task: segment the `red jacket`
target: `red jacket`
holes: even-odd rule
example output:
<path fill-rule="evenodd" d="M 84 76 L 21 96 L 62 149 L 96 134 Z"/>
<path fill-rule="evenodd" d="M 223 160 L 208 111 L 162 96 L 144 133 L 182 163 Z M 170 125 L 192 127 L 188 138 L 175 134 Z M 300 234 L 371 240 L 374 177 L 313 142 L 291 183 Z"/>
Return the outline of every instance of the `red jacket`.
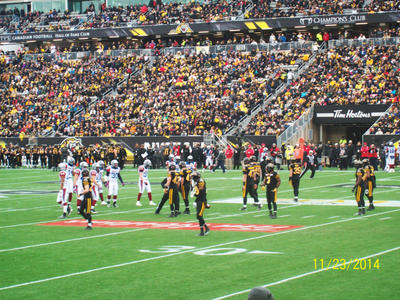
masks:
<path fill-rule="evenodd" d="M 247 158 L 249 158 L 255 154 L 253 153 L 255 153 L 253 148 L 251 147 L 249 147 L 245 152 Z"/>
<path fill-rule="evenodd" d="M 362 146 L 361 149 L 361 158 L 369 158 L 369 147 L 367 146 Z"/>
<path fill-rule="evenodd" d="M 233 149 L 229 146 L 228 146 L 225 153 L 226 158 L 229 159 L 233 157 Z"/>

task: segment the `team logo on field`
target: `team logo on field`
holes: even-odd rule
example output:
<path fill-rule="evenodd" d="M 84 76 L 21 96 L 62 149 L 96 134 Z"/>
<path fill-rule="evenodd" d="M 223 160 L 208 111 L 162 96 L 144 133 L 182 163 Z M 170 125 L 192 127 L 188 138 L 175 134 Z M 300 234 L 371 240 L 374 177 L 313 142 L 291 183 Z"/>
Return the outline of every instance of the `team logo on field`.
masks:
<path fill-rule="evenodd" d="M 176 222 L 158 222 L 136 221 L 106 220 L 94 220 L 94 227 L 111 228 L 134 228 L 157 229 L 165 229 L 188 230 L 198 230 L 198 223 Z M 211 230 L 216 231 L 262 232 L 276 232 L 288 230 L 304 226 L 259 224 L 241 224 L 207 223 Z M 86 226 L 87 222 L 84 220 L 67 220 L 69 221 L 64 221 L 44 223 L 38 225 L 53 226 Z"/>

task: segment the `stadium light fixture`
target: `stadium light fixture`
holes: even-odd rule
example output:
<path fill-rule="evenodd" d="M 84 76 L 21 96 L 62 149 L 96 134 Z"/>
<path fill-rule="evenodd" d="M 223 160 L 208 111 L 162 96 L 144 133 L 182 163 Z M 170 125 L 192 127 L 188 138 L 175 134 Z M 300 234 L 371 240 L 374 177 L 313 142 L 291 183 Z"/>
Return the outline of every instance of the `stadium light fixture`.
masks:
<path fill-rule="evenodd" d="M 295 28 L 306 28 L 306 26 L 302 25 L 298 25 L 300 26 L 295 26 Z"/>
<path fill-rule="evenodd" d="M 360 22 L 362 23 L 356 23 L 356 25 L 366 25 L 369 23 L 365 22 Z"/>

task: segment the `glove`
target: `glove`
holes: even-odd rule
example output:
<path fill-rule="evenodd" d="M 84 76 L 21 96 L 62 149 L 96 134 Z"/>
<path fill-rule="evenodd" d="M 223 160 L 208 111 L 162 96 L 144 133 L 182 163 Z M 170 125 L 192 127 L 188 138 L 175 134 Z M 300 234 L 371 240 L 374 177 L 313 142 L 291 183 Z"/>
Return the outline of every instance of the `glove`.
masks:
<path fill-rule="evenodd" d="M 193 207 L 196 208 L 197 206 L 196 202 L 193 202 Z"/>
<path fill-rule="evenodd" d="M 274 191 L 272 192 L 277 192 L 277 188 L 276 188 L 272 190 Z"/>
<path fill-rule="evenodd" d="M 207 203 L 205 207 L 207 209 L 211 208 L 211 205 Z"/>
<path fill-rule="evenodd" d="M 145 185 L 149 185 L 148 184 L 147 180 L 146 182 L 144 182 Z"/>
<path fill-rule="evenodd" d="M 73 192 L 77 194 L 78 192 L 78 187 L 75 185 L 73 188 Z"/>
<path fill-rule="evenodd" d="M 262 191 L 265 191 L 265 186 L 261 186 Z"/>

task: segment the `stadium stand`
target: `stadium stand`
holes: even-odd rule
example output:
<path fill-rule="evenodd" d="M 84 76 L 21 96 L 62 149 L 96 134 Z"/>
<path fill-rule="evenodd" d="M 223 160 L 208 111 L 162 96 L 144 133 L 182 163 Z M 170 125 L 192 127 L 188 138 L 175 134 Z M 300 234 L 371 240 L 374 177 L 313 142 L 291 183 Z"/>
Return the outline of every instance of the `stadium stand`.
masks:
<path fill-rule="evenodd" d="M 400 66 L 399 61 L 400 55 L 397 46 L 336 47 L 330 49 L 326 52 L 319 54 L 314 62 L 298 80 L 291 82 L 288 88 L 275 100 L 268 104 L 255 118 L 246 129 L 246 133 L 259 135 L 272 134 L 280 134 L 294 121 L 298 119 L 306 109 L 313 105 L 327 105 L 336 104 L 340 105 L 355 104 L 374 104 L 391 103 L 398 95 Z"/>
<path fill-rule="evenodd" d="M 393 135 L 400 135 L 400 112 L 399 97 L 397 97 L 395 101 L 398 101 L 390 108 L 389 112 L 376 123 L 373 126 L 369 131 L 369 134 L 373 134 L 380 135 L 384 134 Z"/>
<path fill-rule="evenodd" d="M 308 51 L 299 50 L 290 52 L 283 52 L 271 54 L 261 53 L 255 56 L 236 52 L 218 54 L 201 54 L 197 55 L 180 53 L 160 56 L 154 61 L 152 66 L 140 75 L 133 76 L 114 93 L 109 95 L 100 101 L 84 115 L 79 116 L 71 125 L 78 135 L 88 136 L 99 135 L 107 136 L 144 135 L 185 135 L 202 134 L 206 132 L 221 134 L 228 128 L 233 125 L 285 79 L 287 73 L 286 66 L 298 67 L 309 56 Z M 69 135 L 67 126 L 63 131 L 59 133 Z"/>

